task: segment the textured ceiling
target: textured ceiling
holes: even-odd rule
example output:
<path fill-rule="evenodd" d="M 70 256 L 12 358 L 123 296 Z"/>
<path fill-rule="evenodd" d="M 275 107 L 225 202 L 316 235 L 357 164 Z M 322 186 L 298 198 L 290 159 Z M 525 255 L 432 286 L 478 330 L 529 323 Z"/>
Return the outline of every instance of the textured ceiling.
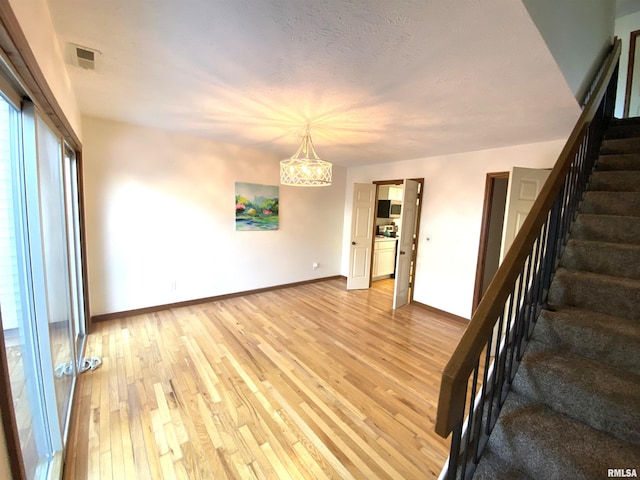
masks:
<path fill-rule="evenodd" d="M 173 0 L 138 1 L 47 0 L 62 49 L 69 42 L 99 50 L 97 72 L 67 66 L 82 113 L 201 136 L 219 141 L 270 151 L 285 159 L 296 150 L 304 125 L 309 121 L 316 149 L 322 158 L 343 166 L 364 165 L 563 138 L 567 136 L 579 112 L 576 101 L 520 0 L 192 0 L 180 2 Z"/>

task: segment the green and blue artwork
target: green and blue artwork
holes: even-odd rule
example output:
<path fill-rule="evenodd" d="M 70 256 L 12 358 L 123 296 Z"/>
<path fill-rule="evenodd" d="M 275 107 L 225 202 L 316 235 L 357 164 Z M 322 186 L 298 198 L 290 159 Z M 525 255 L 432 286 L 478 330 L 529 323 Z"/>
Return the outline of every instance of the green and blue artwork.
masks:
<path fill-rule="evenodd" d="M 235 187 L 236 218 L 235 222 L 237 231 L 275 230 L 279 229 L 279 187 L 275 186 L 236 182 Z"/>

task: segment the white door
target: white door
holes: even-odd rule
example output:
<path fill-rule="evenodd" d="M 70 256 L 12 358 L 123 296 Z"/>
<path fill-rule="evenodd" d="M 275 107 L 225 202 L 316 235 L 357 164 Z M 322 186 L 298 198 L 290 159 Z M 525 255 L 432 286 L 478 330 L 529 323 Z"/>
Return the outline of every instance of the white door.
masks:
<path fill-rule="evenodd" d="M 373 226 L 375 211 L 376 185 L 372 184 L 354 184 L 354 192 L 352 210 L 351 241 L 349 263 L 349 271 L 347 279 L 347 289 L 368 289 L 370 284 L 371 252 L 373 241 Z"/>
<path fill-rule="evenodd" d="M 418 186 L 418 182 L 411 180 L 405 180 L 404 183 L 402 206 L 400 222 L 400 238 L 398 241 L 398 248 L 396 260 L 396 269 L 394 287 L 393 308 L 395 309 L 403 306 L 407 304 L 409 300 L 409 292 L 410 286 L 413 281 L 413 274 L 415 247 L 415 240 L 414 236 L 415 232 L 417 210 Z"/>
<path fill-rule="evenodd" d="M 550 170 L 513 167 L 509 180 L 507 191 L 507 196 L 501 246 L 500 260 L 502 261 L 524 221 L 541 189 L 550 173 Z"/>

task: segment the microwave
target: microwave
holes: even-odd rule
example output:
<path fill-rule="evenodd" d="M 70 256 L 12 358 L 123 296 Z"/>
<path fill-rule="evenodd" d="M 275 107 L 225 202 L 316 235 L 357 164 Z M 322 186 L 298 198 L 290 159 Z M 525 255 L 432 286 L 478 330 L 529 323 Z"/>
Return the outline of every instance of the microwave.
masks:
<path fill-rule="evenodd" d="M 401 215 L 402 202 L 389 200 L 378 200 L 378 212 L 377 217 L 382 218 L 399 218 Z"/>
<path fill-rule="evenodd" d="M 389 218 L 399 218 L 401 215 L 402 203 L 400 202 L 394 201 L 390 201 L 389 216 Z"/>

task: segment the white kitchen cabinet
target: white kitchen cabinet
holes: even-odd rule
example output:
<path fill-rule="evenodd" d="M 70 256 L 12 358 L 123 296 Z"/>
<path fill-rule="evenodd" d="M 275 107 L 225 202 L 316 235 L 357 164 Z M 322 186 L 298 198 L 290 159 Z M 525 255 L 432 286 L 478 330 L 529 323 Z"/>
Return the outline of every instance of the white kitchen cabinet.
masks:
<path fill-rule="evenodd" d="M 376 239 L 374 247 L 373 260 L 373 270 L 372 278 L 387 277 L 393 274 L 395 269 L 396 245 L 396 238 L 385 238 L 383 239 Z"/>
<path fill-rule="evenodd" d="M 401 187 L 389 187 L 388 198 L 389 200 L 398 201 L 402 201 L 403 199 L 403 188 Z"/>
<path fill-rule="evenodd" d="M 378 192 L 378 200 L 386 200 L 403 201 L 403 187 L 384 185 L 380 185 Z"/>

